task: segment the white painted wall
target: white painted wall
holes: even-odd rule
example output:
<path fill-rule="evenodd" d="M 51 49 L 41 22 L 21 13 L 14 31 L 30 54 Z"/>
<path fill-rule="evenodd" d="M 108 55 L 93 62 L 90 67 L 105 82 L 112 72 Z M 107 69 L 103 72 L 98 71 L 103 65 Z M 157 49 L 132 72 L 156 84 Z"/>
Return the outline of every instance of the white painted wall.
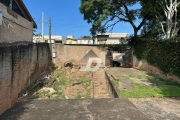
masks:
<path fill-rule="evenodd" d="M 77 40 L 78 44 L 93 44 L 93 40 Z"/>

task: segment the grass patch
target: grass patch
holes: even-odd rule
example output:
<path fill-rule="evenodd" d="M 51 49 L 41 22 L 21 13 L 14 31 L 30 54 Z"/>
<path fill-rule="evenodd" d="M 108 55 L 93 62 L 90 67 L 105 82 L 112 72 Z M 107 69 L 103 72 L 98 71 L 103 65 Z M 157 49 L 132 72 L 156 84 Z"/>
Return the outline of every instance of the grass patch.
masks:
<path fill-rule="evenodd" d="M 138 79 L 143 79 L 154 78 L 152 77 L 147 75 L 137 74 L 131 74 L 127 76 L 123 76 L 124 78 L 129 79 L 137 78 Z"/>
<path fill-rule="evenodd" d="M 113 78 L 113 83 L 114 81 L 115 85 L 119 92 L 120 92 L 120 86 L 119 81 L 118 81 L 114 79 Z"/>
<path fill-rule="evenodd" d="M 130 78 L 135 78 L 137 76 L 133 74 L 131 74 L 127 76 Z"/>
<path fill-rule="evenodd" d="M 80 93 L 77 93 L 76 97 L 75 95 L 75 99 L 81 99 L 82 97 Z"/>
<path fill-rule="evenodd" d="M 154 88 L 141 84 L 137 83 L 133 83 L 130 85 L 136 89 L 132 91 L 122 90 L 121 92 L 121 96 L 124 98 L 140 98 L 155 97 L 179 97 L 180 95 L 180 87 L 172 88 L 167 88 L 156 86 L 158 87 L 152 87 Z"/>

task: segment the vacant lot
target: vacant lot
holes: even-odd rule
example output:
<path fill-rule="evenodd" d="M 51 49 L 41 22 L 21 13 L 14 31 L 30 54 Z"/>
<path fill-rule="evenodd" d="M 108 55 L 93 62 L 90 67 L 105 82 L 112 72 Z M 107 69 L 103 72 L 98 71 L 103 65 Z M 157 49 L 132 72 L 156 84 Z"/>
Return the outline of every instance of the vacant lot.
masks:
<path fill-rule="evenodd" d="M 86 98 L 90 98 L 91 96 L 91 85 L 92 73 L 90 72 L 79 71 L 79 69 L 56 69 L 51 75 L 51 79 L 49 80 L 57 80 L 49 87 L 44 87 L 36 91 L 32 94 L 33 97 L 41 99 L 75 99 Z"/>

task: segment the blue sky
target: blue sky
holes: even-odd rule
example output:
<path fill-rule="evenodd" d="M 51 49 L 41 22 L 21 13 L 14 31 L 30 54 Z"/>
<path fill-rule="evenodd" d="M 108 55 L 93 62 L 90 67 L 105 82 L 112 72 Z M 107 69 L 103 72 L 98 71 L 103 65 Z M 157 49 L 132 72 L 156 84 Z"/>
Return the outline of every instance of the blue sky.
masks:
<path fill-rule="evenodd" d="M 80 0 L 23 0 L 27 8 L 36 22 L 36 23 L 38 26 L 36 33 L 41 33 L 42 24 L 41 21 L 42 17 L 41 19 L 42 12 L 44 12 L 45 29 L 44 33 L 46 34 L 44 35 L 48 35 L 48 18 L 51 17 L 52 25 L 52 35 L 61 35 L 65 37 L 66 39 L 67 35 L 73 35 L 75 39 L 76 38 L 80 38 L 82 36 L 86 35 L 90 35 L 89 29 L 91 28 L 91 25 L 87 23 L 87 22 L 83 20 L 83 15 L 79 12 Z M 133 32 L 132 27 L 128 24 L 122 23 L 118 23 L 112 32 L 116 32 L 115 33 L 119 32 L 132 34 Z"/>

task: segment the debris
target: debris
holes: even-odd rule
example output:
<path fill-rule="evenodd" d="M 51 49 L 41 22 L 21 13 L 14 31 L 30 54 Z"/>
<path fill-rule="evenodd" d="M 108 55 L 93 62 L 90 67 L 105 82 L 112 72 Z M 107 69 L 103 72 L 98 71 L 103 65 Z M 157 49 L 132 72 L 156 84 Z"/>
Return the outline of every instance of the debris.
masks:
<path fill-rule="evenodd" d="M 21 96 L 24 97 L 28 96 L 29 92 L 25 91 L 27 92 Z"/>
<path fill-rule="evenodd" d="M 118 77 L 112 74 L 111 73 L 111 77 L 115 80 L 118 81 L 120 79 Z"/>
<path fill-rule="evenodd" d="M 83 83 L 81 82 L 75 82 L 77 83 L 73 83 L 72 86 L 79 85 Z"/>
<path fill-rule="evenodd" d="M 46 86 L 44 87 L 49 87 L 53 85 L 56 80 L 57 79 L 50 79 L 48 83 L 44 85 Z"/>
<path fill-rule="evenodd" d="M 65 69 L 72 69 L 73 67 L 73 63 L 68 61 L 69 62 L 65 62 L 64 65 Z"/>
<path fill-rule="evenodd" d="M 62 93 L 64 91 L 60 89 L 60 90 L 57 91 L 60 93 Z"/>
<path fill-rule="evenodd" d="M 68 99 L 68 96 L 65 96 L 66 99 Z"/>

